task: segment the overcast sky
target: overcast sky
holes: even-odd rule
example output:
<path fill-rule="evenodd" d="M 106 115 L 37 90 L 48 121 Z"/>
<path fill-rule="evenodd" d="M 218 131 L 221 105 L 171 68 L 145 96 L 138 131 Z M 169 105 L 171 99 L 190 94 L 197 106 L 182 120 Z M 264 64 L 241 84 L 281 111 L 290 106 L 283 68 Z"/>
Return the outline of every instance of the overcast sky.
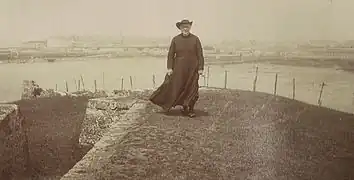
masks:
<path fill-rule="evenodd" d="M 333 4 L 329 5 L 329 0 L 179 0 L 59 0 L 0 0 L 0 42 L 10 42 L 18 40 L 26 40 L 46 37 L 51 35 L 96 34 L 119 36 L 120 32 L 126 35 L 157 36 L 172 36 L 178 32 L 175 26 L 176 21 L 186 18 L 194 21 L 193 32 L 202 38 L 209 39 L 238 39 L 245 40 L 249 39 L 264 40 L 324 39 L 354 39 L 354 0 L 333 0 Z"/>

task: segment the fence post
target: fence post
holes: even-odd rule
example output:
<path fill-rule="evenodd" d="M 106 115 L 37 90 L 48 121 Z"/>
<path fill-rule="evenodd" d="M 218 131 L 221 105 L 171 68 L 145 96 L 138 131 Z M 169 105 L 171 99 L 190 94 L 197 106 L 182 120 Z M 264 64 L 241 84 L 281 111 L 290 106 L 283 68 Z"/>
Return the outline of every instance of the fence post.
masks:
<path fill-rule="evenodd" d="M 156 86 L 156 83 L 155 76 L 153 73 L 152 80 L 153 84 L 153 88 L 157 87 Z"/>
<path fill-rule="evenodd" d="M 258 77 L 258 65 L 256 68 L 256 73 L 253 84 L 253 92 L 257 91 L 256 90 L 257 81 Z"/>
<path fill-rule="evenodd" d="M 322 98 L 321 100 L 322 96 L 324 87 L 326 85 L 323 81 L 321 84 L 320 95 L 319 93 L 318 104 L 320 107 L 322 104 Z"/>
<path fill-rule="evenodd" d="M 80 75 L 81 80 L 82 84 L 82 87 L 85 92 L 85 88 L 84 79 L 82 75 Z"/>
<path fill-rule="evenodd" d="M 277 93 L 277 85 L 278 77 L 278 73 L 276 73 L 274 87 L 274 95 L 278 94 Z"/>
<path fill-rule="evenodd" d="M 121 77 L 121 90 L 125 89 L 124 88 L 124 79 L 125 78 Z"/>
<path fill-rule="evenodd" d="M 205 86 L 209 87 L 209 83 L 210 71 L 210 66 L 208 66 L 207 69 L 207 85 Z"/>
<path fill-rule="evenodd" d="M 79 79 L 78 82 L 78 91 L 81 91 L 81 83 Z"/>
<path fill-rule="evenodd" d="M 227 70 L 225 70 L 225 74 L 224 85 L 224 89 L 228 88 L 227 87 L 227 84 L 228 74 Z"/>
<path fill-rule="evenodd" d="M 55 91 L 58 91 L 58 85 L 56 83 L 55 87 Z"/>
<path fill-rule="evenodd" d="M 132 90 L 133 88 L 133 80 L 131 75 L 130 77 L 130 84 Z"/>
<path fill-rule="evenodd" d="M 73 78 L 75 86 L 76 92 L 78 90 L 78 86 L 75 78 Z"/>
<path fill-rule="evenodd" d="M 294 77 L 292 82 L 293 86 L 293 90 L 292 97 L 294 101 L 295 98 L 296 88 L 296 84 L 295 79 Z"/>
<path fill-rule="evenodd" d="M 98 81 L 94 80 L 94 92 L 97 92 L 97 82 Z"/>
<path fill-rule="evenodd" d="M 68 85 L 67 81 L 65 81 L 65 86 L 66 92 L 69 92 Z"/>

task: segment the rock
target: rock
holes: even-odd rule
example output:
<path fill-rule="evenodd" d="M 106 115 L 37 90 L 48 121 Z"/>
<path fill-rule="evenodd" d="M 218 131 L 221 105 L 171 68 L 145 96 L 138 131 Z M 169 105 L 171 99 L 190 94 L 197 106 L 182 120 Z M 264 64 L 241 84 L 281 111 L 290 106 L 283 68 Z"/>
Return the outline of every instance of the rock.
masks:
<path fill-rule="evenodd" d="M 110 126 L 113 123 L 119 120 L 119 117 L 127 111 L 137 100 L 127 97 L 108 97 L 106 98 L 102 98 L 90 99 L 87 106 L 85 118 L 82 125 L 79 141 L 80 145 L 94 145 L 102 136 Z"/>
<path fill-rule="evenodd" d="M 88 109 L 105 110 L 127 110 L 131 107 L 134 102 L 131 98 L 126 97 L 108 97 L 106 98 L 102 98 L 90 99 L 87 106 Z"/>
<path fill-rule="evenodd" d="M 23 83 L 23 92 L 21 98 L 24 99 L 32 99 L 37 97 L 41 95 L 43 91 L 43 89 L 39 87 L 39 86 L 35 81 L 31 80 L 24 80 Z"/>
<path fill-rule="evenodd" d="M 97 98 L 108 97 L 108 95 L 105 91 L 101 90 L 96 92 L 86 91 L 81 91 L 75 92 L 72 94 L 79 96 L 85 96 L 91 99 L 93 98 Z"/>
<path fill-rule="evenodd" d="M 63 92 L 59 92 L 52 89 L 47 89 L 43 90 L 43 91 L 39 97 L 50 97 L 61 96 L 65 96 L 69 94 Z"/>
<path fill-rule="evenodd" d="M 39 86 L 35 81 L 31 80 L 24 80 L 23 83 L 23 88 L 22 99 L 26 99 L 41 98 L 46 97 L 65 96 L 75 96 L 73 97 L 81 96 L 85 96 L 91 99 L 91 98 L 95 98 L 108 97 L 108 95 L 105 91 L 101 90 L 96 92 L 87 91 L 83 91 L 73 92 L 74 93 L 56 91 L 53 89 L 44 89 L 40 87 Z"/>
<path fill-rule="evenodd" d="M 153 90 L 154 89 L 136 89 L 134 90 L 114 90 L 113 92 L 113 96 L 126 97 L 130 96 L 131 97 L 142 99 L 148 99 L 148 97 L 152 94 Z"/>
<path fill-rule="evenodd" d="M 22 99 L 29 99 L 45 97 L 65 96 L 69 94 L 67 93 L 55 91 L 54 89 L 44 89 L 39 86 L 35 81 L 31 80 L 24 80 L 23 83 L 23 88 Z"/>
<path fill-rule="evenodd" d="M 28 161 L 28 144 L 25 130 L 23 126 L 24 120 L 17 105 L 11 104 L 0 104 L 0 179 L 11 179 L 15 175 L 24 173 L 27 167 Z"/>
<path fill-rule="evenodd" d="M 114 96 L 118 96 L 125 97 L 130 96 L 130 91 L 128 90 L 113 90 L 113 94 Z"/>

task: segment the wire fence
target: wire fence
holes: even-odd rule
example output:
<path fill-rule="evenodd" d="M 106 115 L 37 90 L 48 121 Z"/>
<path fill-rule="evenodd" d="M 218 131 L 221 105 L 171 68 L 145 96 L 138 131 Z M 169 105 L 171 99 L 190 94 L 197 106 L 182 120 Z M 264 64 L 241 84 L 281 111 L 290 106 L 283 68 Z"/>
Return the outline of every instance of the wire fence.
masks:
<path fill-rule="evenodd" d="M 223 71 L 212 66 L 207 66 L 204 73 L 200 78 L 200 82 L 199 83 L 201 87 L 207 87 L 231 89 L 237 89 L 262 92 L 268 93 L 277 96 L 281 96 L 296 100 L 302 101 L 313 104 L 352 113 L 354 109 L 354 89 L 346 83 L 334 81 L 330 82 L 320 81 L 319 79 L 311 80 L 311 77 L 297 78 L 283 72 L 275 72 L 264 67 L 255 66 L 251 69 L 244 69 L 243 71 L 235 73 L 234 71 L 223 69 Z M 73 79 L 72 83 L 64 82 L 64 92 L 90 90 L 94 91 L 105 90 L 119 90 L 155 88 L 159 86 L 162 82 L 165 74 L 161 73 L 142 76 L 124 76 L 114 79 L 102 73 L 100 79 L 89 79 L 93 82 L 86 82 L 83 75 Z M 54 89 L 58 90 L 58 87 L 63 85 L 56 84 Z M 73 85 L 73 87 L 69 88 L 69 84 Z"/>

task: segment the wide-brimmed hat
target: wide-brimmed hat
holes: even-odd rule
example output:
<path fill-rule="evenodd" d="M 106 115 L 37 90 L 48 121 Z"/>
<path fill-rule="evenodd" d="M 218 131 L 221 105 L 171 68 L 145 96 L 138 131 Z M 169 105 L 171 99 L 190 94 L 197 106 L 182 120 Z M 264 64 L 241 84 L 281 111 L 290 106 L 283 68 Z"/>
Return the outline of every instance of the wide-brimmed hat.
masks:
<path fill-rule="evenodd" d="M 176 23 L 176 26 L 179 30 L 180 28 L 180 26 L 184 24 L 187 24 L 192 25 L 193 21 L 190 21 L 185 19 L 181 21 Z"/>

